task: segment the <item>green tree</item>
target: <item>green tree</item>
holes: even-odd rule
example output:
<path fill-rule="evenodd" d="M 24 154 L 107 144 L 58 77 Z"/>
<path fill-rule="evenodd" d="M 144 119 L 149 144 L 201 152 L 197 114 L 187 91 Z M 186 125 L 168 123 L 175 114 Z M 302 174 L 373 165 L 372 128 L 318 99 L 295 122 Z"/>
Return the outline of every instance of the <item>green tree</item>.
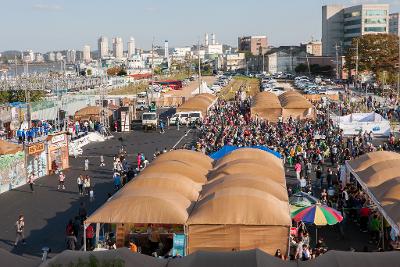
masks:
<path fill-rule="evenodd" d="M 118 73 L 117 75 L 120 76 L 126 76 L 127 75 L 127 71 L 125 69 L 121 69 Z"/>
<path fill-rule="evenodd" d="M 308 72 L 308 68 L 306 64 L 301 63 L 299 64 L 295 67 L 295 72 L 298 73 L 304 73 Z"/>
<path fill-rule="evenodd" d="M 346 68 L 353 71 L 356 67 L 357 55 L 357 41 L 358 43 L 358 68 L 359 72 L 366 71 L 370 71 L 376 74 L 387 71 L 389 78 L 395 76 L 396 70 L 396 64 L 398 61 L 399 53 L 398 49 L 399 43 L 399 39 L 397 35 L 383 34 L 371 34 L 365 35 L 353 39 L 351 44 L 346 54 Z"/>
<path fill-rule="evenodd" d="M 87 69 L 86 74 L 87 72 L 87 76 L 91 76 L 92 74 L 92 69 Z"/>

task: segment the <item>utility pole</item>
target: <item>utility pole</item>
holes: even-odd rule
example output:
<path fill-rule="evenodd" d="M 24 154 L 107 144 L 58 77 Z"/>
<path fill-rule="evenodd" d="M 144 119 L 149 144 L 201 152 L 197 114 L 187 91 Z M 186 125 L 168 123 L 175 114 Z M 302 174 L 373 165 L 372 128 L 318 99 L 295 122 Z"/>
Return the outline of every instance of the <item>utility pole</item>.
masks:
<path fill-rule="evenodd" d="M 338 81 L 339 77 L 339 53 L 338 49 L 339 47 L 337 43 L 335 43 L 336 59 L 336 78 Z"/>
<path fill-rule="evenodd" d="M 356 39 L 356 62 L 355 77 L 355 81 L 357 86 L 358 78 L 358 71 L 359 65 L 358 67 L 359 63 L 359 41 L 360 40 Z"/>
<path fill-rule="evenodd" d="M 199 91 L 199 95 L 201 92 L 201 66 L 200 51 L 200 41 L 198 41 L 198 75 Z"/>
<path fill-rule="evenodd" d="M 310 63 L 309 62 L 308 54 L 306 51 L 306 56 L 308 71 L 309 77 L 311 77 Z"/>

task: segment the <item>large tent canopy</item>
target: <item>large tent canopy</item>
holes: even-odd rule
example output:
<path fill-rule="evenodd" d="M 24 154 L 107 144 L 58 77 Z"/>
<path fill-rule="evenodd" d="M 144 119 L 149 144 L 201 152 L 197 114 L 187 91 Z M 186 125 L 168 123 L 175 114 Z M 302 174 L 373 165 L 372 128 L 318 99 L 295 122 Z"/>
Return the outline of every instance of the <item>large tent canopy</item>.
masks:
<path fill-rule="evenodd" d="M 233 151 L 213 164 L 202 153 L 183 150 L 176 151 L 162 155 L 147 167 L 133 180 L 123 187 L 120 191 L 88 218 L 85 223 L 115 223 L 138 224 L 147 223 L 183 225 L 187 226 L 188 244 L 189 253 L 202 249 L 211 250 L 222 250 L 259 248 L 272 254 L 279 247 L 283 252 L 287 251 L 289 231 L 291 220 L 283 165 L 281 159 L 269 153 L 259 149 L 244 148 Z"/>
<path fill-rule="evenodd" d="M 201 111 L 203 115 L 207 113 L 208 109 L 214 104 L 217 98 L 216 96 L 206 93 L 202 94 L 199 94 L 191 98 L 184 103 L 180 106 L 178 107 L 176 111 L 180 112 Z"/>
<path fill-rule="evenodd" d="M 398 234 L 400 231 L 400 154 L 393 152 L 378 151 L 365 154 L 356 159 L 346 162 L 347 167 L 375 203 L 388 222 L 396 229 Z"/>
<path fill-rule="evenodd" d="M 191 207 L 191 201 L 177 193 L 152 187 L 150 188 L 137 188 L 130 190 L 119 192 L 108 201 L 99 209 L 92 214 L 84 223 L 148 223 L 171 224 L 177 224 L 182 225 L 186 223 Z"/>
<path fill-rule="evenodd" d="M 301 119 L 314 117 L 314 112 L 312 112 L 313 105 L 302 95 L 295 91 L 289 91 L 277 96 L 273 93 L 267 92 L 261 92 L 257 94 L 254 98 L 251 108 L 251 115 L 254 117 L 260 117 L 266 120 L 273 122 L 277 122 L 279 117 L 286 118 L 292 116 Z"/>

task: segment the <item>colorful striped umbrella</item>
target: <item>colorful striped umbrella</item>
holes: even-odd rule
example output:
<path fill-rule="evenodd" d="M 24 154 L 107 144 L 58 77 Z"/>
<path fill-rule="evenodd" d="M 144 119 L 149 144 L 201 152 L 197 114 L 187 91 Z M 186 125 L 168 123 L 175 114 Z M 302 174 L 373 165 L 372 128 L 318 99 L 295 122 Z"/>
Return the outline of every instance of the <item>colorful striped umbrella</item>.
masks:
<path fill-rule="evenodd" d="M 342 222 L 343 218 L 340 212 L 336 210 L 325 205 L 317 204 L 311 206 L 298 209 L 291 214 L 292 219 L 297 222 L 302 221 L 306 223 L 314 224 L 318 226 L 329 225 L 333 225 Z"/>

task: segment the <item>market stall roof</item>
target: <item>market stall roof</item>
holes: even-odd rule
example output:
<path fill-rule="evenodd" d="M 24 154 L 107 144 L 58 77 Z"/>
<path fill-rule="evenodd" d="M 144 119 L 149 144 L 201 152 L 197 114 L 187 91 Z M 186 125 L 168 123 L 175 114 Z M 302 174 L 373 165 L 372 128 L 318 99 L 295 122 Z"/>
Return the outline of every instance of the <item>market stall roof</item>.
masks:
<path fill-rule="evenodd" d="M 280 183 L 275 181 L 271 179 L 268 179 L 264 176 L 247 175 L 239 174 L 235 174 L 233 175 L 227 175 L 220 178 L 212 180 L 203 186 L 201 193 L 201 198 L 226 188 L 231 188 L 235 187 L 248 188 L 256 189 L 273 195 L 277 198 L 282 201 L 288 201 L 288 195 L 285 186 Z"/>
<path fill-rule="evenodd" d="M 165 190 L 156 188 L 136 188 L 125 191 L 121 191 L 116 194 L 90 216 L 84 223 L 143 223 L 176 224 L 182 225 L 186 223 L 190 211 L 192 207 L 192 202 L 180 194 L 175 192 Z"/>
<path fill-rule="evenodd" d="M 236 187 L 224 188 L 206 196 L 197 202 L 187 223 L 189 225 L 209 225 L 213 224 L 232 225 L 261 225 L 290 226 L 291 221 L 288 202 L 280 200 L 273 195 L 253 188 Z"/>
<path fill-rule="evenodd" d="M 210 94 L 204 93 L 206 94 L 200 94 L 193 97 L 188 100 L 180 106 L 177 108 L 177 112 L 194 111 L 200 111 L 204 114 L 207 112 L 209 107 L 214 103 L 217 98 L 214 96 Z"/>
<path fill-rule="evenodd" d="M 364 170 L 369 167 L 375 164 L 376 163 L 383 161 L 395 159 L 400 159 L 400 154 L 391 152 L 389 151 L 376 151 L 378 152 L 369 153 L 362 155 L 359 157 L 355 159 L 350 161 L 349 163 L 353 170 L 357 172 L 360 171 Z"/>
<path fill-rule="evenodd" d="M 151 174 L 147 174 L 141 175 L 135 178 L 135 182 L 128 184 L 121 189 L 124 191 L 128 191 L 141 188 L 153 188 L 167 190 L 165 191 L 179 193 L 191 201 L 196 201 L 199 196 L 199 192 L 201 189 L 201 185 L 197 184 L 187 177 L 178 174 L 164 173 L 155 173 Z"/>
<path fill-rule="evenodd" d="M 227 154 L 222 158 L 218 160 L 214 163 L 214 167 L 217 168 L 220 166 L 224 165 L 227 163 L 232 162 L 238 160 L 244 160 L 248 159 L 253 161 L 256 162 L 269 162 L 273 164 L 275 166 L 279 167 L 283 169 L 283 163 L 281 159 L 274 154 L 270 153 L 266 153 L 262 150 L 257 148 L 241 148 L 236 150 L 235 150 Z"/>
<path fill-rule="evenodd" d="M 172 160 L 174 161 L 163 161 L 152 164 L 145 168 L 141 173 L 145 174 L 156 173 L 168 173 L 179 174 L 188 177 L 197 183 L 203 184 L 207 181 L 206 174 L 203 169 L 195 168 L 194 169 L 193 165 L 183 162 L 179 161 Z"/>
<path fill-rule="evenodd" d="M 21 145 L 14 144 L 3 140 L 0 140 L 0 155 L 14 154 L 22 150 L 23 149 Z"/>
<path fill-rule="evenodd" d="M 157 162 L 167 161 L 174 160 L 184 162 L 191 165 L 202 168 L 203 169 L 208 170 L 212 168 L 212 159 L 204 154 L 195 151 L 184 149 L 179 149 L 177 150 L 173 150 L 163 154 L 159 155 L 152 163 L 153 164 Z"/>
<path fill-rule="evenodd" d="M 229 154 L 233 151 L 239 149 L 249 149 L 249 148 L 253 149 L 257 149 L 262 150 L 274 155 L 275 156 L 279 159 L 282 157 L 280 153 L 269 148 L 265 146 L 256 146 L 240 147 L 229 145 L 224 145 L 221 149 L 209 155 L 212 159 L 217 160 L 222 159 L 220 158 L 224 157 Z M 243 151 L 245 150 L 241 150 L 239 151 Z"/>
<path fill-rule="evenodd" d="M 257 94 L 254 98 L 253 103 L 253 107 L 256 108 L 261 108 L 270 109 L 281 108 L 281 104 L 277 95 L 273 93 L 264 91 Z"/>
<path fill-rule="evenodd" d="M 282 108 L 289 109 L 304 109 L 313 108 L 312 104 L 299 93 L 295 91 L 289 91 L 282 94 L 278 97 L 280 101 Z"/>
<path fill-rule="evenodd" d="M 370 152 L 356 159 L 346 162 L 347 166 L 367 193 L 390 224 L 393 227 L 399 232 L 400 228 L 400 154 L 393 152 Z"/>
<path fill-rule="evenodd" d="M 87 106 L 75 112 L 75 118 L 79 120 L 80 119 L 88 119 L 92 117 L 95 118 L 100 116 L 102 109 L 102 107 L 98 106 Z M 108 115 L 110 116 L 112 115 L 112 111 L 110 109 L 106 109 L 108 110 Z"/>

